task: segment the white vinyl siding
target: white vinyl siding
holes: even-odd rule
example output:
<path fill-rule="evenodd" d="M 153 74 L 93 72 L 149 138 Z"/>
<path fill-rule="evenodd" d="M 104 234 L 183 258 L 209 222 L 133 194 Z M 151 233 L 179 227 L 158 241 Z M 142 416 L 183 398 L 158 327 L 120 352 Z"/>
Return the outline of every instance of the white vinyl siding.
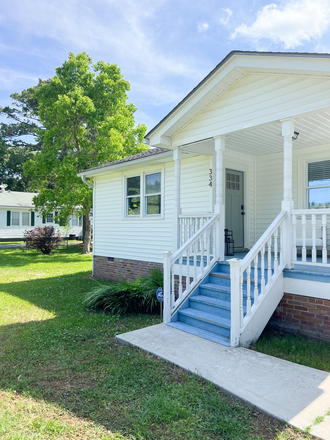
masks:
<path fill-rule="evenodd" d="M 283 199 L 283 153 L 278 153 L 273 155 L 261 156 L 256 158 L 256 208 L 257 206 L 256 215 L 256 238 L 257 240 L 281 211 L 281 203 Z M 308 206 L 306 190 L 308 182 L 308 163 L 314 160 L 325 160 L 330 159 L 330 153 L 328 145 L 296 150 L 293 151 L 293 194 L 294 207 L 297 209 L 306 209 Z"/>
<path fill-rule="evenodd" d="M 94 255 L 144 261 L 163 262 L 162 251 L 173 251 L 173 219 L 174 197 L 174 161 L 164 163 L 163 174 L 164 187 L 162 191 L 163 203 L 163 213 L 162 218 L 152 216 L 136 218 L 125 217 L 125 204 L 122 200 L 126 198 L 125 181 L 125 173 L 114 173 L 107 176 L 96 177 L 95 204 L 93 211 L 94 219 Z M 208 184 L 208 174 L 211 162 L 211 158 L 207 156 L 199 156 L 182 160 L 181 198 L 182 212 L 190 213 L 209 212 L 212 206 L 212 192 Z M 158 170 L 154 165 L 136 169 L 131 175 L 139 175 L 139 173 L 152 174 Z"/>

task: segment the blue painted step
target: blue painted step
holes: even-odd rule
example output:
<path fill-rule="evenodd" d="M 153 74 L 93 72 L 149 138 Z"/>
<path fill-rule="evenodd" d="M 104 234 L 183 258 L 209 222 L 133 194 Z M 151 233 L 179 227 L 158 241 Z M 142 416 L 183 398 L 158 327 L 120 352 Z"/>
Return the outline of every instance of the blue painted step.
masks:
<path fill-rule="evenodd" d="M 176 314 L 173 321 L 168 325 L 178 329 L 230 347 L 231 308 L 230 283 L 230 268 L 227 262 L 216 264 L 209 274 L 196 289 Z M 243 293 L 243 307 L 244 315 L 246 312 L 246 301 L 247 291 L 246 274 L 244 274 Z M 253 280 L 254 270 L 251 273 L 251 301 L 253 305 L 254 284 Z M 258 289 L 260 293 L 260 271 L 259 278 Z"/>

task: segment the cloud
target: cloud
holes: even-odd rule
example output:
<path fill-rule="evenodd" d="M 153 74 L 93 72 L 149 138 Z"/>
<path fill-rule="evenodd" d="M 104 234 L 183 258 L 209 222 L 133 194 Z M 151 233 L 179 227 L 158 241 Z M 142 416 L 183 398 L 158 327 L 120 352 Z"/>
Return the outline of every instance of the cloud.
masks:
<path fill-rule="evenodd" d="M 311 40 L 321 38 L 329 26 L 330 22 L 330 0 L 300 0 L 296 1 L 290 1 L 283 6 L 279 6 L 274 3 L 266 5 L 257 13 L 257 17 L 254 23 L 250 26 L 243 24 L 236 28 L 234 32 L 231 36 L 232 41 L 238 37 L 249 37 L 255 40 L 268 39 L 277 44 L 283 45 L 285 49 L 291 49 Z"/>
<path fill-rule="evenodd" d="M 226 16 L 221 18 L 220 19 L 220 23 L 224 25 L 226 25 L 228 22 L 233 13 L 229 8 L 223 9 L 224 12 L 226 12 Z"/>
<path fill-rule="evenodd" d="M 88 0 L 30 0 L 23 2 L 19 0 L 12 0 L 10 4 L 5 2 L 0 12 L 0 22 L 10 25 L 20 33 L 22 40 L 33 41 L 38 46 L 41 54 L 47 54 L 53 63 L 63 62 L 63 51 L 67 52 L 71 51 L 76 53 L 84 50 L 92 56 L 94 61 L 101 58 L 111 63 L 116 63 L 120 66 L 125 77 L 131 82 L 150 85 L 149 98 L 160 105 L 167 99 L 171 99 L 171 85 L 167 83 L 169 78 L 186 79 L 194 82 L 204 73 L 198 63 L 190 54 L 172 50 L 172 47 L 160 46 L 158 33 L 165 32 L 164 45 L 167 41 L 168 35 L 174 38 L 175 29 L 171 28 L 171 33 L 165 28 L 160 30 L 156 25 L 159 21 L 159 11 L 166 7 L 167 0 L 141 0 L 137 2 L 133 0 L 96 0 L 92 2 Z"/>
<path fill-rule="evenodd" d="M 209 28 L 209 24 L 206 22 L 200 22 L 198 23 L 197 24 L 197 29 L 199 33 L 201 33 L 207 31 Z"/>

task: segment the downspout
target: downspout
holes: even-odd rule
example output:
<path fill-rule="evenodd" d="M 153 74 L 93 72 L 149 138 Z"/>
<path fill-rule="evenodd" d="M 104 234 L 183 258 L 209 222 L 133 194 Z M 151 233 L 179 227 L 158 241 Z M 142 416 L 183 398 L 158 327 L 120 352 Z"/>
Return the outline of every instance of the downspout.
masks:
<path fill-rule="evenodd" d="M 94 230 L 95 214 L 94 195 L 95 193 L 94 188 L 95 184 L 95 180 L 94 178 L 93 184 L 87 181 L 85 176 L 83 175 L 82 174 L 81 178 L 84 183 L 88 186 L 93 189 L 93 221 L 92 225 L 93 231 L 93 237 L 94 239 L 94 234 L 95 228 Z M 93 242 L 92 253 L 92 278 L 94 275 L 94 244 Z"/>

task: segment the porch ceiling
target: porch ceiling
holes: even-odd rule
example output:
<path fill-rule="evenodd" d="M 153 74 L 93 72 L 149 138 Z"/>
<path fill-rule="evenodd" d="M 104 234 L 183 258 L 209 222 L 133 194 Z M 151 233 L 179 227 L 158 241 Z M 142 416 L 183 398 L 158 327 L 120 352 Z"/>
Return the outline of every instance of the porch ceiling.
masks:
<path fill-rule="evenodd" d="M 233 133 L 228 136 L 226 140 L 226 148 L 239 152 L 256 156 L 278 153 L 283 151 L 282 125 L 280 121 L 276 121 L 271 123 L 256 127 L 250 128 Z M 294 130 L 299 133 L 298 139 L 293 142 L 293 149 L 300 149 L 330 143 L 330 109 L 326 111 L 295 118 Z"/>
<path fill-rule="evenodd" d="M 228 134 L 226 141 L 226 149 L 254 156 L 258 156 L 278 153 L 283 151 L 283 138 L 281 133 L 282 125 L 280 121 L 275 121 L 270 123 L 249 128 Z M 293 142 L 293 149 L 301 149 L 319 145 L 330 144 L 330 108 L 324 111 L 301 116 L 295 118 L 295 126 L 294 130 L 299 133 L 298 139 Z M 214 154 L 214 143 L 213 139 L 206 139 L 206 140 L 185 146 L 184 150 L 191 153 L 211 155 Z"/>

